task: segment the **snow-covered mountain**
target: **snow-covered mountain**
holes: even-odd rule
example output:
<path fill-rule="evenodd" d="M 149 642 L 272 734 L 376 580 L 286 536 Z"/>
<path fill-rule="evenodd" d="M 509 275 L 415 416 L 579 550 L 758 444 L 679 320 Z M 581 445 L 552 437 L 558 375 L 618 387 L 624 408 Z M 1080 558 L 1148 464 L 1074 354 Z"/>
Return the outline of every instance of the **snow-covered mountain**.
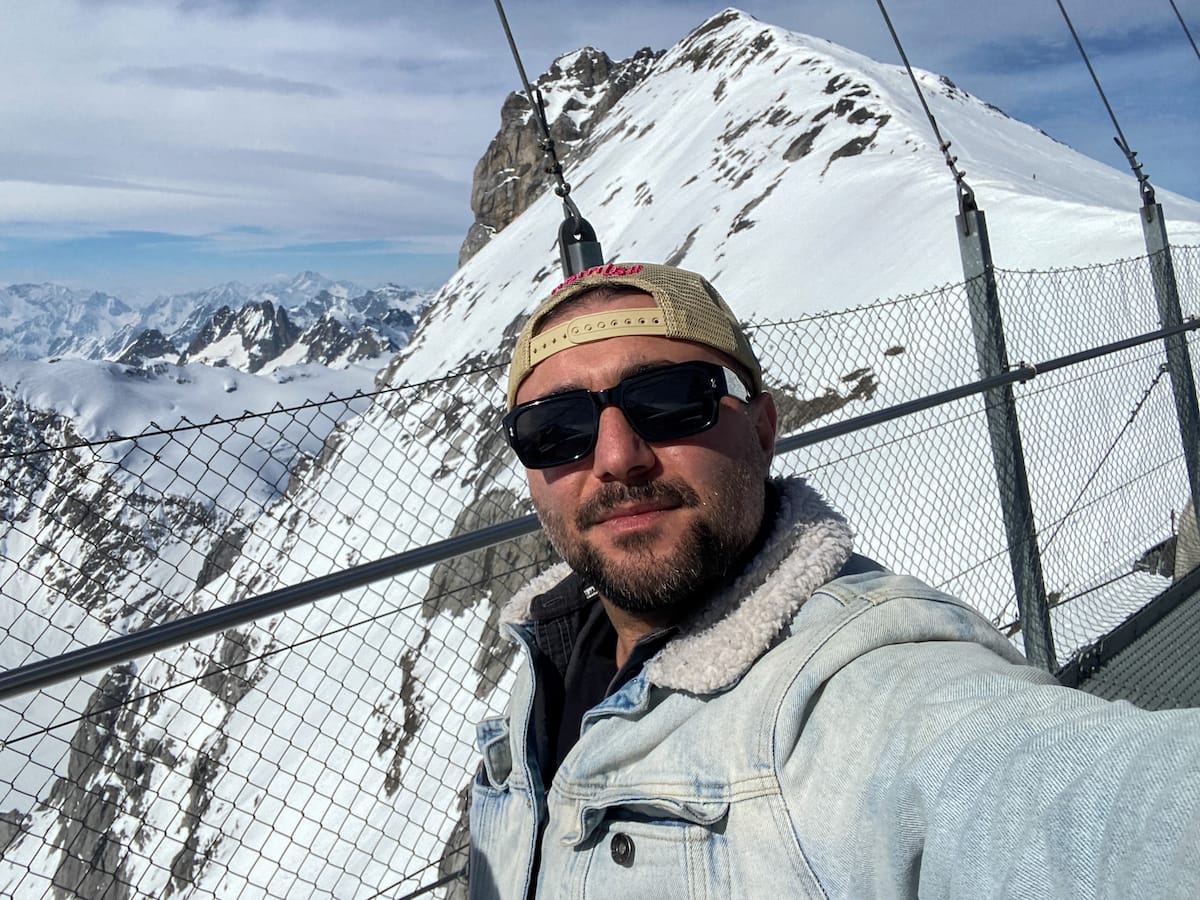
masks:
<path fill-rule="evenodd" d="M 131 896 L 362 896 L 416 889 L 460 860 L 462 793 L 474 761 L 473 722 L 501 706 L 508 683 L 508 649 L 496 639 L 496 610 L 548 557 L 538 535 L 218 635 L 4 707 L 0 735 L 97 710 L 68 732 L 0 746 L 0 766 L 23 774 L 0 800 L 0 893 Z M 661 55 L 641 54 L 612 105 L 595 103 L 604 86 L 579 77 L 578 60 L 599 58 L 592 50 L 567 55 L 540 85 L 581 136 L 563 154 L 576 199 L 612 260 L 668 261 L 706 273 L 746 320 L 784 320 L 962 280 L 954 229 L 955 189 L 903 70 L 726 9 Z M 410 340 L 376 378 L 385 392 L 361 415 L 343 420 L 319 453 L 307 454 L 223 551 L 219 568 L 184 567 L 197 586 L 176 592 L 181 608 L 202 609 L 262 593 L 528 512 L 521 481 L 497 431 L 502 403 L 502 362 L 525 315 L 560 278 L 554 241 L 562 211 L 556 197 L 545 194 L 504 215 L 485 203 L 469 259 L 431 301 Z M 1136 183 L 928 73 L 918 76 L 988 219 L 997 263 L 1011 270 L 1081 265 L 1143 254 Z M 766 373 L 785 406 L 845 391 L 846 374 L 877 366 L 868 389 L 840 399 L 863 411 L 888 405 L 953 364 L 969 379 L 972 355 L 948 329 L 949 310 L 897 321 L 889 335 L 830 333 L 825 344 L 790 351 L 792 369 Z M 7 625 L 23 641 L 8 659 L 35 657 L 140 626 L 152 610 L 97 616 L 62 588 L 30 578 L 24 600 L 88 629 L 55 631 L 49 648 L 18 620 Z M 918 485 L 890 483 L 854 521 L 862 534 L 902 534 Z M 476 194 L 503 189 L 513 151 L 507 119 L 476 176 Z M 122 549 L 133 582 L 161 586 L 158 561 L 176 551 L 165 529 L 150 529 L 157 548 L 141 557 Z M 1176 243 L 1200 244 L 1200 204 L 1161 192 Z M 1091 298 L 1067 298 L 1048 315 L 1085 333 Z M 49 502 L 41 500 L 9 513 L 17 543 Z M 129 594 L 122 583 L 104 582 L 92 604 Z M 43 479 L 33 457 L 8 478 Z M 67 403 L 44 429 L 67 429 L 73 411 Z M 972 519 L 958 526 L 969 535 L 999 527 Z M 63 558 L 80 557 L 65 533 Z"/>
<path fill-rule="evenodd" d="M 177 363 L 196 362 L 268 374 L 281 367 L 308 363 L 339 367 L 392 354 L 405 344 L 429 295 L 388 283 L 370 291 L 308 271 L 254 288 L 232 282 L 201 291 L 161 296 L 139 311 L 108 294 L 79 292 L 57 285 L 13 285 L 0 290 L 0 359 L 82 358 L 112 360 L 139 365 L 148 360 L 159 359 Z"/>
<path fill-rule="evenodd" d="M 87 357 L 100 354 L 103 344 L 115 334 L 135 324 L 139 317 L 134 310 L 118 298 L 99 292 L 79 292 L 54 284 L 22 284 L 0 289 L 0 358 L 17 358 L 34 359 L 67 354 Z"/>

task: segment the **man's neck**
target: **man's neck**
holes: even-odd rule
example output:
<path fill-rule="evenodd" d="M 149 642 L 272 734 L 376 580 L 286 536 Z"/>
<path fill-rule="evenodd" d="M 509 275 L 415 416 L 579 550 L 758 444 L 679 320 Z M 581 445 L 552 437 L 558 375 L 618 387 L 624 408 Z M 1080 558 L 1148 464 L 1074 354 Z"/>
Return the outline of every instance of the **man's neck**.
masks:
<path fill-rule="evenodd" d="M 638 641 L 644 637 L 672 624 L 670 620 L 630 612 L 616 606 L 605 598 L 600 598 L 617 635 L 616 650 L 616 665 L 618 670 L 624 666 Z"/>

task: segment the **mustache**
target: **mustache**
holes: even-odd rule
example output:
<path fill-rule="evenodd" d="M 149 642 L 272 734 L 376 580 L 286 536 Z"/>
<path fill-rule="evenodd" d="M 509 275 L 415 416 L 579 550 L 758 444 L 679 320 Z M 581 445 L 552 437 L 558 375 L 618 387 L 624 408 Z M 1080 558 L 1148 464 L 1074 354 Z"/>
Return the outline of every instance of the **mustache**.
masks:
<path fill-rule="evenodd" d="M 597 523 L 615 508 L 627 504 L 647 501 L 664 502 L 673 506 L 692 508 L 701 505 L 700 497 L 687 483 L 680 480 L 664 480 L 635 485 L 627 485 L 616 482 L 605 484 L 590 498 L 579 507 L 575 517 L 577 530 L 582 531 Z"/>

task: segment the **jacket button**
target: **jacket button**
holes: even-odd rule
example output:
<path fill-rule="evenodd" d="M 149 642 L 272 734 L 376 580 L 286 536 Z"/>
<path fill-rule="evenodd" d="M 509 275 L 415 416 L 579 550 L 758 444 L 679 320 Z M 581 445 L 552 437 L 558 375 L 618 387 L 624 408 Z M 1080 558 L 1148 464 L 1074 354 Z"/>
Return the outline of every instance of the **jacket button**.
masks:
<path fill-rule="evenodd" d="M 616 833 L 612 838 L 610 846 L 611 855 L 614 862 L 627 868 L 633 864 L 635 852 L 634 843 L 630 837 L 623 833 Z"/>

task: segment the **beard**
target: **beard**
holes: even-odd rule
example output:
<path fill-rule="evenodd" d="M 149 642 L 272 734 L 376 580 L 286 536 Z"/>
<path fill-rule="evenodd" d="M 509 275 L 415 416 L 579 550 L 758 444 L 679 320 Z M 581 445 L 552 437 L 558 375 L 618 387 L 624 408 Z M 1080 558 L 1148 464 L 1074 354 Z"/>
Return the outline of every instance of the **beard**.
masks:
<path fill-rule="evenodd" d="M 573 531 L 568 531 L 562 519 L 539 509 L 545 530 L 552 544 L 569 566 L 613 605 L 634 615 L 666 621 L 678 621 L 690 611 L 704 607 L 709 597 L 741 569 L 745 552 L 752 543 L 761 523 L 762 508 L 748 501 L 755 495 L 748 471 L 734 469 L 716 488 L 713 502 L 705 504 L 688 483 L 672 478 L 638 485 L 607 483 L 576 512 Z M 604 513 L 622 503 L 660 500 L 680 508 L 701 510 L 677 543 L 666 550 L 655 550 L 656 531 L 638 532 L 613 539 L 620 557 L 608 558 L 585 536 L 587 528 L 601 520 Z"/>

